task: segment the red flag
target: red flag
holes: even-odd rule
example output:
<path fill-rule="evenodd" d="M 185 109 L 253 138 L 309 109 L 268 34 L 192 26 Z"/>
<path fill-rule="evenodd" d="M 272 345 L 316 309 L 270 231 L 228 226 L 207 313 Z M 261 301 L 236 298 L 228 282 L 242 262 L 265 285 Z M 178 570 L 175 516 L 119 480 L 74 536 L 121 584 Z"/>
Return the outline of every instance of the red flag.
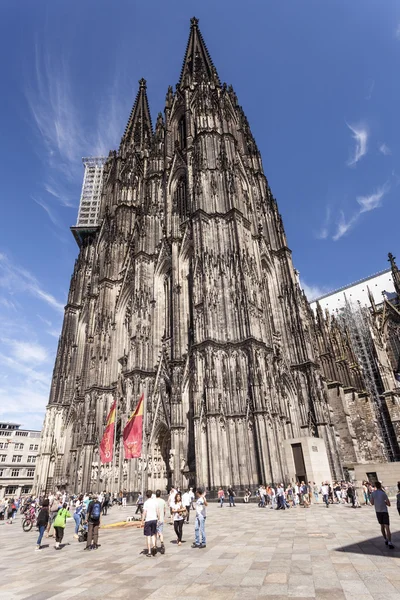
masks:
<path fill-rule="evenodd" d="M 104 432 L 103 437 L 100 444 L 100 457 L 102 463 L 108 463 L 112 461 L 113 457 L 114 433 L 116 414 L 116 399 L 111 407 L 107 420 Z"/>
<path fill-rule="evenodd" d="M 142 394 L 135 410 L 128 421 L 124 429 L 123 436 L 125 459 L 137 458 L 141 456 L 143 425 L 143 410 L 144 392 Z"/>

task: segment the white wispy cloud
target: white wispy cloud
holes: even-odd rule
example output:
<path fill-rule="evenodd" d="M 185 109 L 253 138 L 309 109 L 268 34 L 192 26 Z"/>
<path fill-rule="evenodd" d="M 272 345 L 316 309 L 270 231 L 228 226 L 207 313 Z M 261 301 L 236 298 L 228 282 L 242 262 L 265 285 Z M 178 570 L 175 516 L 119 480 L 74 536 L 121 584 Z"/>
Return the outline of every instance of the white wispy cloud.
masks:
<path fill-rule="evenodd" d="M 370 100 L 372 96 L 374 90 L 375 84 L 375 80 L 369 80 L 367 88 L 366 100 Z"/>
<path fill-rule="evenodd" d="M 122 83 L 117 64 L 113 76 L 113 80 L 107 87 L 108 92 L 91 105 L 89 114 L 80 90 L 74 84 L 74 74 L 63 52 L 53 53 L 46 48 L 43 40 L 37 40 L 35 45 L 34 66 L 25 85 L 25 94 L 35 128 L 39 134 L 44 147 L 44 153 L 41 146 L 38 154 L 42 158 L 45 171 L 44 189 L 53 198 L 63 205 L 69 207 L 77 207 L 79 200 L 79 189 L 83 178 L 82 156 L 108 155 L 109 150 L 117 146 L 129 114 L 129 107 L 124 104 L 122 99 L 127 97 Z"/>
<path fill-rule="evenodd" d="M 347 124 L 348 128 L 350 129 L 353 135 L 352 136 L 355 142 L 355 147 L 351 156 L 347 162 L 347 166 L 353 166 L 367 153 L 368 143 L 368 130 L 365 124 L 353 125 Z"/>
<path fill-rule="evenodd" d="M 58 220 L 51 209 L 50 208 L 43 200 L 39 200 L 35 198 L 32 195 L 32 198 L 36 204 L 38 204 L 47 214 L 52 223 L 56 226 L 61 228 L 63 227 Z"/>
<path fill-rule="evenodd" d="M 64 310 L 64 305 L 57 300 L 54 296 L 43 289 L 37 279 L 27 270 L 14 263 L 4 254 L 0 254 L 0 287 L 4 288 L 13 293 L 24 291 L 41 300 L 50 306 L 55 310 L 62 313 Z"/>
<path fill-rule="evenodd" d="M 335 234 L 331 238 L 336 241 L 343 237 L 347 232 L 353 228 L 363 213 L 369 212 L 378 208 L 382 205 L 383 197 L 387 194 L 390 189 L 390 184 L 387 182 L 381 186 L 373 193 L 367 196 L 358 196 L 356 200 L 359 206 L 358 210 L 347 220 L 342 210 L 340 213 Z"/>
<path fill-rule="evenodd" d="M 379 187 L 374 193 L 367 196 L 360 196 L 356 198 L 357 201 L 360 206 L 360 214 L 373 210 L 381 206 L 383 197 L 389 190 L 389 184 L 385 183 L 384 185 Z"/>
<path fill-rule="evenodd" d="M 320 229 L 314 236 L 318 239 L 327 239 L 329 236 L 329 229 L 331 218 L 331 210 L 330 206 L 326 206 L 326 212 L 324 221 Z"/>
<path fill-rule="evenodd" d="M 34 364 L 40 364 L 46 362 L 48 359 L 48 352 L 44 347 L 36 342 L 11 339 L 3 339 L 0 341 L 8 346 L 12 357 L 23 363 Z"/>
<path fill-rule="evenodd" d="M 309 302 L 311 302 L 316 299 L 328 292 L 327 287 L 315 285 L 311 285 L 307 284 L 304 280 L 300 279 L 300 285 L 302 289 L 306 295 Z"/>
<path fill-rule="evenodd" d="M 391 155 L 391 150 L 389 146 L 385 143 L 381 143 L 379 147 L 379 151 L 384 155 L 386 156 Z"/>

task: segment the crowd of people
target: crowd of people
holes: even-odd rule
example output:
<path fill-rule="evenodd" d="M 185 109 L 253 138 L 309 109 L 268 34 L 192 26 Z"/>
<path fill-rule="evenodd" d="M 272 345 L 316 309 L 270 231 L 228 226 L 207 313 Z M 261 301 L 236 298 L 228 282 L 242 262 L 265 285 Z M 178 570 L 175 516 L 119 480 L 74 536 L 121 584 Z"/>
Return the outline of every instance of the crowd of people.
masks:
<path fill-rule="evenodd" d="M 357 491 L 353 483 L 343 481 L 330 483 L 326 481 L 320 483 L 299 481 L 286 486 L 282 483 L 275 485 L 260 485 L 253 491 L 246 488 L 242 501 L 247 504 L 252 497 L 256 497 L 260 508 L 268 507 L 273 509 L 282 510 L 298 506 L 309 508 L 312 503 L 324 503 L 327 508 L 331 504 L 349 504 L 355 508 L 360 506 Z M 229 486 L 226 491 L 221 486 L 218 491 L 218 501 L 222 509 L 227 501 L 230 507 L 235 507 L 236 494 L 233 486 Z M 371 504 L 370 500 L 372 492 L 376 489 L 372 483 L 363 481 L 363 501 L 366 505 Z"/>
<path fill-rule="evenodd" d="M 36 550 L 41 550 L 43 537 L 54 537 L 56 551 L 61 549 L 67 519 L 72 517 L 75 521 L 74 538 L 86 542 L 84 550 L 95 550 L 99 548 L 98 538 L 101 516 L 105 516 L 111 506 L 116 505 L 122 507 L 127 505 L 127 494 L 124 490 L 113 495 L 109 492 L 105 491 L 99 494 L 85 494 L 68 496 L 65 492 L 57 492 L 47 495 L 43 494 L 38 497 L 30 496 L 23 498 L 3 500 L 0 506 L 0 515 L 7 518 L 7 523 L 12 524 L 18 511 L 34 520 L 39 534 L 36 543 Z M 161 489 L 154 492 L 148 490 L 145 495 L 139 494 L 136 503 L 136 513 L 142 521 L 147 542 L 146 556 L 150 557 L 159 552 L 165 554 L 164 535 L 164 524 L 169 517 L 169 524 L 173 525 L 177 544 L 182 545 L 183 525 L 189 523 L 191 510 L 195 510 L 194 542 L 192 548 L 206 548 L 205 528 L 207 500 L 205 491 L 199 487 L 194 494 L 192 486 L 182 493 L 178 486 L 170 488 L 166 502 L 162 497 Z M 361 506 L 355 486 L 351 483 L 343 480 L 330 483 L 326 481 L 321 483 L 298 481 L 294 484 L 260 485 L 254 491 L 246 489 L 243 496 L 243 503 L 248 504 L 251 498 L 255 496 L 257 507 L 283 510 L 298 507 L 310 508 L 311 504 L 323 503 L 328 509 L 331 504 L 347 504 L 354 508 Z M 383 537 L 387 546 L 392 548 L 388 509 L 390 502 L 380 482 L 372 483 L 365 480 L 362 484 L 363 504 L 374 506 Z M 228 502 L 230 507 L 236 507 L 237 495 L 232 485 L 225 490 L 221 486 L 216 496 L 221 509 Z M 400 482 L 398 482 L 397 508 L 400 515 Z"/>

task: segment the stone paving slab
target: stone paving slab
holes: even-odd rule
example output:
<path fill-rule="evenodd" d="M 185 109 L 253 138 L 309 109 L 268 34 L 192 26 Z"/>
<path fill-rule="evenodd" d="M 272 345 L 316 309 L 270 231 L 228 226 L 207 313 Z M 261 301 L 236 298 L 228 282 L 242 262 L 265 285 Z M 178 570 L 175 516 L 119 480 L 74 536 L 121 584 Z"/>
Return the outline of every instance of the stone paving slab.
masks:
<path fill-rule="evenodd" d="M 176 546 L 172 527 L 165 524 L 166 555 L 148 558 L 141 553 L 145 546 L 143 531 L 133 528 L 100 530 L 100 547 L 97 551 L 83 552 L 84 545 L 73 538 L 73 521 L 67 523 L 64 539 L 65 545 L 61 551 L 55 551 L 53 538 L 44 539 L 45 549 L 35 553 L 36 532 L 23 533 L 19 516 L 12 526 L 0 522 L 0 600 L 76 600 L 106 598 L 118 599 L 173 598 L 196 600 L 238 600 L 250 598 L 276 600 L 285 598 L 325 600 L 400 600 L 400 520 L 395 509 L 390 510 L 395 551 L 390 551 L 383 542 L 373 508 L 365 507 L 357 511 L 345 505 L 326 507 L 314 504 L 310 509 L 297 508 L 285 511 L 261 510 L 254 504 L 220 508 L 214 503 L 209 508 L 207 520 L 207 549 L 190 549 L 194 532 L 194 522 L 184 526 L 184 545 Z M 132 509 L 114 507 L 103 522 L 109 524 L 122 520 L 132 513 Z"/>

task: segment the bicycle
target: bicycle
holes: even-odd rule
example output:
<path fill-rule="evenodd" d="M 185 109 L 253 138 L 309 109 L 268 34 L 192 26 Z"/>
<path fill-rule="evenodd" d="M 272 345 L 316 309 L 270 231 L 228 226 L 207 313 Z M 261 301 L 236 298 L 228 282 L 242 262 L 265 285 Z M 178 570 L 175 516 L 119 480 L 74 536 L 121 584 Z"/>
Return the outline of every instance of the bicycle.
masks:
<path fill-rule="evenodd" d="M 32 530 L 33 526 L 36 525 L 36 521 L 37 517 L 35 508 L 34 507 L 30 507 L 26 517 L 22 520 L 22 527 L 24 532 L 28 532 Z"/>

